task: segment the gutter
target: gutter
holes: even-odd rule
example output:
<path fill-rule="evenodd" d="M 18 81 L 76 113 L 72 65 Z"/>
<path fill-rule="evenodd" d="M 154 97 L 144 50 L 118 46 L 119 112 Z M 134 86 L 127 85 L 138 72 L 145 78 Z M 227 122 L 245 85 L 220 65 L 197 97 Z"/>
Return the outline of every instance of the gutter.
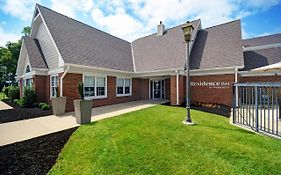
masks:
<path fill-rule="evenodd" d="M 60 95 L 62 98 L 63 94 L 63 79 L 69 70 L 70 69 L 70 65 L 69 67 L 68 65 L 66 69 L 60 78 Z"/>

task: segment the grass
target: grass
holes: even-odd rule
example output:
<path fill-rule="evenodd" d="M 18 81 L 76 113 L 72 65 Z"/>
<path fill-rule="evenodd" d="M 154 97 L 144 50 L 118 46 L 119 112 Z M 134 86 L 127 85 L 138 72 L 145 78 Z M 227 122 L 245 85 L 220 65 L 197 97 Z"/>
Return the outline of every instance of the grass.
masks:
<path fill-rule="evenodd" d="M 2 92 L 0 92 L 0 100 L 5 99 L 7 98 L 5 94 Z"/>
<path fill-rule="evenodd" d="M 216 115 L 193 110 L 191 112 L 193 119 L 198 124 L 194 126 L 187 126 L 182 124 L 185 114 L 185 108 L 163 106 L 159 105 L 154 107 L 130 113 L 117 117 L 93 123 L 79 127 L 64 147 L 56 163 L 49 173 L 52 174 L 124 174 L 179 174 L 280 174 L 281 170 L 281 141 L 279 140 L 255 134 L 236 127 L 229 124 L 229 119 Z"/>

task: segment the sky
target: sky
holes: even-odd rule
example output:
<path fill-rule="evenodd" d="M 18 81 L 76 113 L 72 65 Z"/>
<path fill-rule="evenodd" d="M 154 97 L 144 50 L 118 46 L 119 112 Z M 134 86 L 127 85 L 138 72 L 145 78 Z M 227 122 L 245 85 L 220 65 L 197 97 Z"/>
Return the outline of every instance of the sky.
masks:
<path fill-rule="evenodd" d="M 21 38 L 21 32 L 23 27 L 31 25 L 34 8 L 36 3 L 47 7 L 65 15 L 121 38 L 131 42 L 136 39 L 155 32 L 157 24 L 162 21 L 166 28 L 169 28 L 178 25 L 187 21 L 191 21 L 200 18 L 203 28 L 209 27 L 241 18 L 242 34 L 243 39 L 273 34 L 277 33 L 281 33 L 281 0 L 198 0 L 0 0 L 0 46 L 4 46 L 7 41 L 16 41 Z"/>

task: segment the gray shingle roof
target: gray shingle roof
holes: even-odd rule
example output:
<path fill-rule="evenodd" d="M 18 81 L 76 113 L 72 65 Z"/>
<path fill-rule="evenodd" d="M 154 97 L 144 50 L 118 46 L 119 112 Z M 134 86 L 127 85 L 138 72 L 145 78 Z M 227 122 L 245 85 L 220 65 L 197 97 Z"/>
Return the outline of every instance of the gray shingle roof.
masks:
<path fill-rule="evenodd" d="M 33 68 L 48 68 L 43 54 L 40 46 L 38 40 L 30 37 L 25 36 L 24 38 L 23 36 L 23 41 L 25 45 L 31 66 Z"/>
<path fill-rule="evenodd" d="M 65 63 L 82 65 L 119 70 L 126 71 L 133 71 L 133 64 L 131 51 L 131 47 L 130 43 L 126 41 L 113 36 L 109 34 L 96 29 L 73 19 L 65 16 L 42 6 L 38 5 L 38 7 L 42 15 L 59 51 Z"/>
<path fill-rule="evenodd" d="M 186 51 L 186 43 L 185 45 L 182 29 L 183 24 L 178 26 L 171 28 L 165 31 L 164 35 L 158 37 L 156 33 L 136 40 L 132 42 L 136 71 L 149 71 L 165 69 L 180 68 L 184 67 Z M 196 20 L 191 22 L 194 27 L 198 26 L 201 20 Z M 193 32 L 194 35 L 197 32 Z M 197 28 L 193 31 L 198 30 Z"/>
<path fill-rule="evenodd" d="M 268 45 L 277 43 L 281 43 L 281 32 L 280 34 L 276 34 L 272 35 L 259 37 L 255 38 L 247 39 L 243 40 L 243 46 L 248 47 L 255 46 Z"/>
<path fill-rule="evenodd" d="M 182 32 L 181 25 L 168 29 L 163 36 L 157 36 L 156 33 L 136 40 L 132 42 L 132 46 L 134 55 L 132 57 L 131 43 L 113 36 L 87 25 L 46 8 L 42 6 L 38 5 L 40 11 L 65 63 L 75 64 L 133 72 L 134 71 L 133 60 L 135 63 L 135 67 L 137 72 L 179 68 L 184 67 L 186 48 Z M 244 61 L 243 56 L 240 20 L 216 26 L 199 31 L 191 53 L 191 69 L 200 69 L 224 67 L 243 66 Z M 193 26 L 199 26 L 200 20 L 192 21 Z"/>
<path fill-rule="evenodd" d="M 200 69 L 215 68 L 226 67 L 243 66 L 244 63 L 243 58 L 241 31 L 240 20 L 236 20 L 231 22 L 204 29 L 199 31 L 193 47 L 191 54 L 191 64 L 190 62 L 191 69 Z"/>
<path fill-rule="evenodd" d="M 244 62 L 245 66 L 243 70 L 247 70 L 246 71 L 256 68 L 266 66 L 268 65 L 277 63 L 281 61 L 281 47 L 272 47 L 274 48 L 263 49 L 252 51 L 248 51 L 244 52 Z"/>

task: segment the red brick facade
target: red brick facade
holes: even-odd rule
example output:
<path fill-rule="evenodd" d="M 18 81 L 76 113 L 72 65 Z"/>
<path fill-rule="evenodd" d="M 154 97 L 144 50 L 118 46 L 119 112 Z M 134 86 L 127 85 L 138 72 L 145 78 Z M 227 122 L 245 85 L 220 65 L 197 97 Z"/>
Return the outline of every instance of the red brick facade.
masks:
<path fill-rule="evenodd" d="M 148 79 L 143 79 L 133 78 L 132 81 L 132 95 L 130 96 L 118 97 L 116 95 L 116 77 L 112 76 L 107 76 L 107 98 L 97 99 L 93 99 L 93 107 L 95 107 L 114 104 L 121 103 L 149 98 L 149 83 Z M 82 74 L 77 74 L 67 73 L 63 80 L 63 96 L 67 96 L 67 103 L 66 110 L 69 111 L 74 111 L 73 100 L 78 99 L 80 98 L 78 93 L 77 86 L 80 81 L 82 81 Z"/>
<path fill-rule="evenodd" d="M 191 79 L 191 103 L 199 102 L 210 103 L 222 104 L 230 106 L 232 105 L 232 94 L 233 90 L 232 86 L 235 81 L 235 75 L 233 74 L 228 74 L 226 75 L 218 75 L 198 76 L 192 76 Z"/>
<path fill-rule="evenodd" d="M 191 77 L 191 103 L 200 102 L 222 104 L 230 106 L 232 105 L 232 100 L 233 90 L 232 86 L 235 80 L 235 74 L 228 74 L 224 75 L 216 75 L 194 76 Z M 107 76 L 107 98 L 93 100 L 93 107 L 108 105 L 132 101 L 145 99 L 149 99 L 149 79 L 145 79 L 135 78 L 132 79 L 132 96 L 116 97 L 116 76 Z M 66 111 L 74 111 L 73 100 L 80 98 L 78 93 L 77 86 L 79 82 L 83 80 L 82 74 L 67 73 L 63 80 L 63 96 L 67 96 L 67 104 Z M 50 76 L 36 75 L 33 78 L 33 82 L 34 88 L 38 96 L 38 102 L 50 102 Z M 166 79 L 165 80 L 166 98 L 170 101 L 171 105 L 177 105 L 177 93 L 176 76 L 174 75 Z M 281 82 L 281 76 L 262 76 L 254 77 L 238 77 L 239 82 Z M 185 100 L 186 89 L 185 86 L 185 76 L 179 75 L 179 87 L 178 92 L 179 98 L 178 105 L 182 104 Z M 20 88 L 20 94 L 22 94 L 22 85 L 22 78 L 19 82 Z M 61 75 L 59 74 L 59 80 Z"/>

